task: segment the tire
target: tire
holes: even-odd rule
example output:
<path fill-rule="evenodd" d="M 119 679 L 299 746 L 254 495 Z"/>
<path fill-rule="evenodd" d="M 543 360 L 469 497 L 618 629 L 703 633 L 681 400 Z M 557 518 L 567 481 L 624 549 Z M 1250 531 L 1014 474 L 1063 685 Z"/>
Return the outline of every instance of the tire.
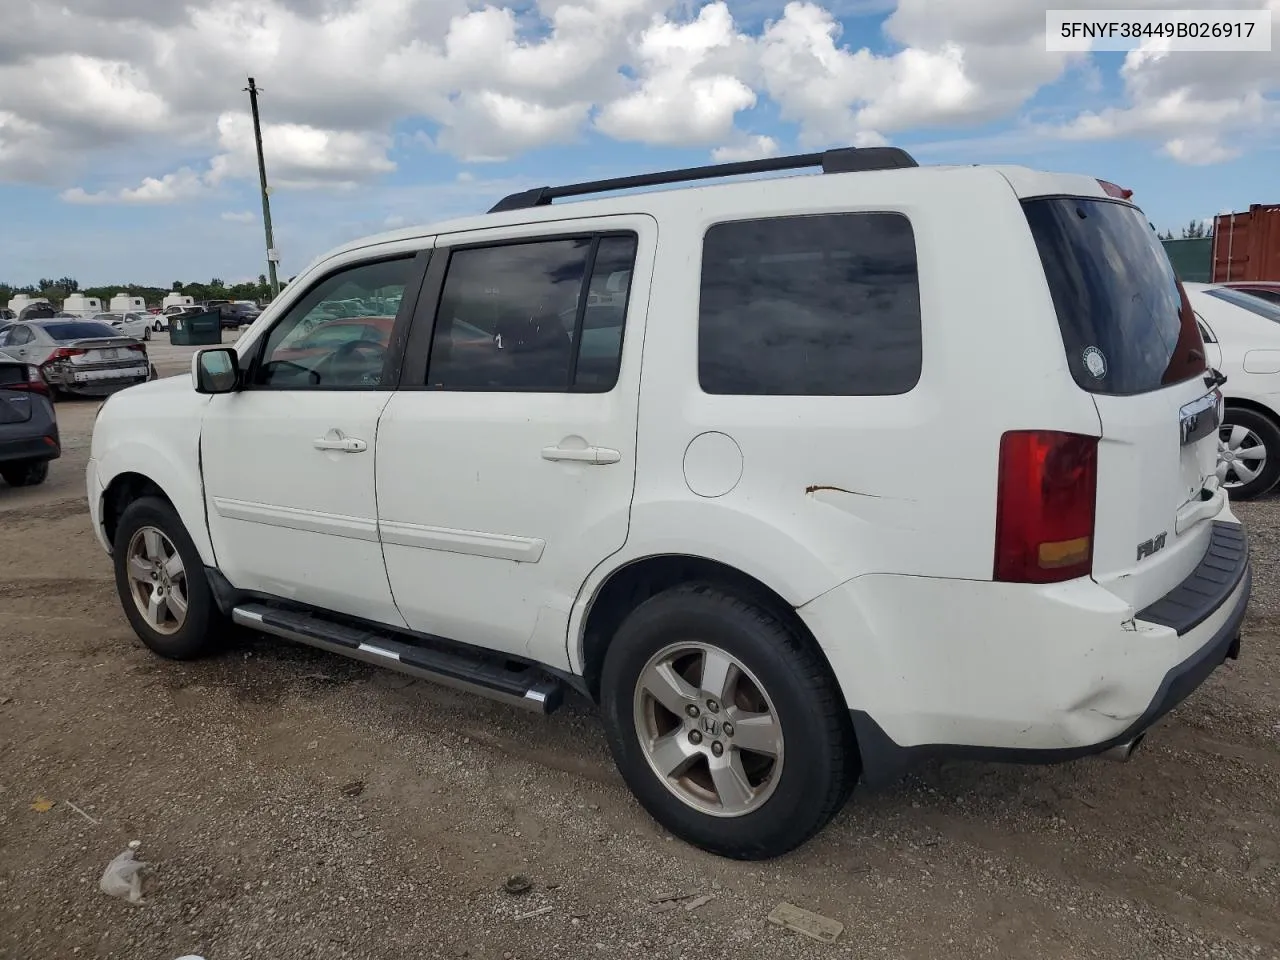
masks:
<path fill-rule="evenodd" d="M 200 557 L 177 513 L 168 502 L 157 497 L 144 497 L 130 503 L 118 522 L 113 547 L 113 559 L 117 589 L 123 609 L 135 632 L 145 645 L 160 656 L 177 660 L 193 659 L 213 652 L 227 623 L 217 609 Z M 176 609 L 167 601 L 155 620 L 149 620 L 136 596 L 151 598 L 158 587 L 135 587 L 135 581 L 129 574 L 131 558 L 138 549 L 153 556 L 159 553 L 171 558 L 175 552 L 181 564 L 180 578 L 169 568 L 169 587 L 180 587 L 170 595 L 185 599 L 185 612 L 179 620 Z M 158 568 L 152 580 L 163 589 L 166 585 Z M 160 551 L 154 550 L 155 542 L 146 531 L 160 534 Z"/>
<path fill-rule="evenodd" d="M 21 487 L 39 485 L 47 479 L 49 468 L 48 460 L 32 461 L 28 460 L 8 464 L 0 468 L 0 475 L 10 487 Z"/>
<path fill-rule="evenodd" d="M 665 591 L 641 603 L 620 626 L 606 654 L 601 677 L 601 707 L 610 748 L 622 776 L 641 804 L 661 825 L 680 838 L 709 852 L 741 860 L 767 859 L 791 851 L 822 829 L 847 800 L 860 772 L 855 738 L 845 704 L 825 659 L 787 625 L 763 609 L 709 584 L 687 584 Z M 707 660 L 736 662 L 738 679 L 727 686 L 732 703 L 721 704 L 699 689 Z M 680 689 L 641 678 L 660 678 L 653 664 L 667 664 L 685 683 Z M 780 729 L 780 738 L 771 739 L 780 760 L 744 747 L 750 722 L 753 745 L 765 743 Z M 678 712 L 660 705 L 647 690 L 661 686 Z M 736 757 L 747 786 L 727 775 L 728 759 Z M 657 773 L 682 757 L 671 778 Z M 712 763 L 720 765 L 721 780 L 712 779 Z M 737 717 L 737 726 L 730 731 L 723 723 Z M 771 715 L 775 725 L 758 722 Z"/>
<path fill-rule="evenodd" d="M 1227 406 L 1220 433 L 1218 477 L 1232 500 L 1239 501 L 1248 500 L 1268 492 L 1280 479 L 1280 427 L 1270 417 L 1250 409 Z M 1245 481 L 1236 469 L 1256 471 L 1256 475 Z M 1259 445 L 1262 449 L 1260 466 L 1256 451 Z"/>
<path fill-rule="evenodd" d="M 152 337 L 151 336 L 151 328 L 147 327 L 149 328 L 144 329 L 144 341 L 150 341 Z"/>

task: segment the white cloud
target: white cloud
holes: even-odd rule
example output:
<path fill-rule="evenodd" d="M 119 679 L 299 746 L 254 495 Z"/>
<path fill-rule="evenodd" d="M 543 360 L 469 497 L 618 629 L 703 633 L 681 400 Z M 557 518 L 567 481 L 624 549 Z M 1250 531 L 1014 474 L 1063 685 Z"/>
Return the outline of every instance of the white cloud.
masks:
<path fill-rule="evenodd" d="M 1156 141 L 1165 155 L 1185 164 L 1204 165 L 1235 159 L 1254 143 L 1280 129 L 1280 45 L 1268 53 L 1169 53 L 1157 39 L 1127 54 L 1120 71 L 1126 103 L 1098 110 L 1085 110 L 1055 125 L 1044 125 L 1042 132 L 1069 139 L 1084 140 L 1138 138 Z M 1268 0 L 1274 23 L 1280 23 L 1280 0 Z"/>
<path fill-rule="evenodd" d="M 737 32 L 726 2 L 717 2 L 704 6 L 695 20 L 682 24 L 658 20 L 642 34 L 638 47 L 642 78 L 634 90 L 605 105 L 596 122 L 597 129 L 617 139 L 667 145 L 708 144 L 729 136 L 737 113 L 755 106 L 758 97 L 751 87 L 729 70 L 741 66 L 747 43 Z"/>
<path fill-rule="evenodd" d="M 189 168 L 184 168 L 159 178 L 146 177 L 138 187 L 121 189 L 114 191 L 87 192 L 79 187 L 68 189 L 60 195 L 65 202 L 77 204 L 165 204 L 199 195 L 207 189 L 207 183 L 202 176 Z"/>
<path fill-rule="evenodd" d="M 224 221 L 228 222 L 245 224 L 257 222 L 257 215 L 250 211 L 242 211 L 238 212 L 228 211 L 222 213 L 220 218 Z"/>
<path fill-rule="evenodd" d="M 773 137 L 762 135 L 754 135 L 734 144 L 717 147 L 712 153 L 713 160 L 718 163 L 738 162 L 777 156 L 781 151 L 780 145 Z"/>

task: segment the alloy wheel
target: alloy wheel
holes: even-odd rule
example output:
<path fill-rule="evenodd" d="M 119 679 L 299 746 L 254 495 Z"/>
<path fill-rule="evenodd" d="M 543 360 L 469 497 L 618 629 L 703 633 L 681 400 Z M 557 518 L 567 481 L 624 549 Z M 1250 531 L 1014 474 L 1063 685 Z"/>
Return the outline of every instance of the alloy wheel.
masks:
<path fill-rule="evenodd" d="M 674 795 L 692 808 L 717 817 L 739 817 L 755 811 L 768 800 L 779 782 L 784 756 L 784 739 L 776 709 L 764 686 L 741 661 L 718 647 L 697 640 L 668 645 L 652 657 L 641 672 L 634 690 L 634 723 L 640 746 L 653 772 Z"/>
<path fill-rule="evenodd" d="M 152 629 L 163 635 L 171 635 L 179 631 L 185 622 L 188 610 L 186 573 L 181 557 L 171 540 L 158 527 L 144 526 L 136 531 L 130 540 L 126 555 L 126 568 L 131 594 L 139 611 Z"/>

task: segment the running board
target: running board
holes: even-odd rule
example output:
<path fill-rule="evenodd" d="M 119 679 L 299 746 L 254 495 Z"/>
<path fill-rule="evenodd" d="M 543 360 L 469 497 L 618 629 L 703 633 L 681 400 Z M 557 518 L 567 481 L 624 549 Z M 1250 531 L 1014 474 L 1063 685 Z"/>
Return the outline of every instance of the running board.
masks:
<path fill-rule="evenodd" d="M 502 702 L 538 713 L 551 713 L 562 703 L 563 683 L 531 664 L 515 663 L 497 655 L 488 656 L 482 651 L 456 651 L 415 645 L 396 638 L 393 634 L 333 622 L 312 614 L 282 610 L 262 603 L 243 603 L 231 610 L 234 623 L 268 634 Z"/>

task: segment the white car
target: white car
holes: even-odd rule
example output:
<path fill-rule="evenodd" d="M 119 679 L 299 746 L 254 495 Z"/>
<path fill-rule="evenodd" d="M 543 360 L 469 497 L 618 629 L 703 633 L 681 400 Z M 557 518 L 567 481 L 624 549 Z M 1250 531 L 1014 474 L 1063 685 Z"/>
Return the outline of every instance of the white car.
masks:
<path fill-rule="evenodd" d="M 1219 477 L 1234 499 L 1248 499 L 1270 491 L 1280 479 L 1280 306 L 1242 291 L 1219 285 L 1186 283 L 1185 288 L 1200 324 L 1210 363 L 1228 378 L 1222 388 L 1227 403 L 1220 435 Z"/>
<path fill-rule="evenodd" d="M 120 599 L 137 636 L 162 657 L 206 654 L 232 623 L 547 713 L 569 687 L 597 701 L 618 768 L 643 805 L 673 833 L 708 850 L 742 859 L 778 856 L 818 832 L 860 779 L 881 785 L 924 756 L 1060 761 L 1103 752 L 1124 758 L 1149 727 L 1237 651 L 1251 585 L 1245 535 L 1216 476 L 1220 398 L 1191 312 L 1146 217 L 1111 183 L 1014 167 L 919 167 L 903 151 L 883 147 L 759 161 L 517 193 L 484 215 L 346 244 L 306 268 L 235 345 L 196 353 L 191 374 L 126 391 L 106 402 L 96 423 L 86 480 L 94 530 L 113 556 Z M 689 187 L 687 182 L 812 166 L 823 174 Z M 397 301 L 394 319 L 333 323 L 335 302 L 375 313 Z M 557 203 L 561 199 L 676 182 L 685 187 Z"/>
<path fill-rule="evenodd" d="M 114 329 L 122 335 L 146 341 L 151 339 L 153 327 L 151 316 L 132 312 L 123 314 L 109 313 L 96 314 L 93 319 L 100 322 L 107 323 Z"/>

